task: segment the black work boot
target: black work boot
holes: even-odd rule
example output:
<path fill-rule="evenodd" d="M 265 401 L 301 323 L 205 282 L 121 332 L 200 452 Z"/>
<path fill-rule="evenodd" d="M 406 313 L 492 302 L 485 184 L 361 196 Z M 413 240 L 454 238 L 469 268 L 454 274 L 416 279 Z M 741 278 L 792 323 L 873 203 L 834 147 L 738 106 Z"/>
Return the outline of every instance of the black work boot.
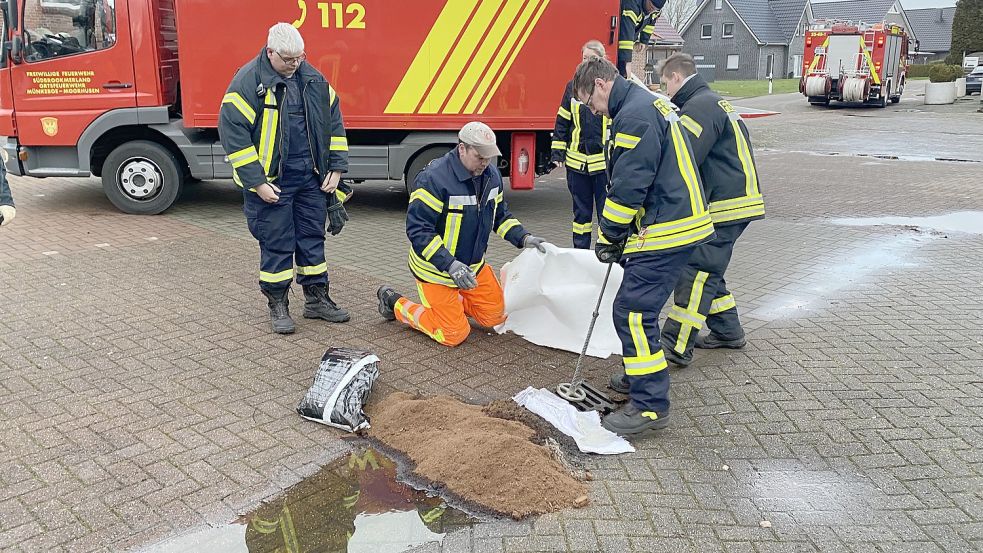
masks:
<path fill-rule="evenodd" d="M 639 434 L 646 431 L 664 428 L 669 424 L 669 413 L 658 413 L 651 411 L 641 411 L 630 402 L 619 410 L 604 417 L 602 421 L 602 426 L 612 432 L 625 436 Z"/>
<path fill-rule="evenodd" d="M 270 312 L 272 328 L 275 333 L 282 334 L 291 334 L 295 332 L 295 325 L 289 313 L 289 303 L 288 296 L 289 288 L 286 288 L 281 291 L 272 291 L 262 290 L 263 294 L 268 298 L 268 304 Z"/>
<path fill-rule="evenodd" d="M 623 371 L 615 374 L 610 377 L 608 386 L 616 392 L 627 395 L 630 391 L 629 381 L 627 376 Z"/>
<path fill-rule="evenodd" d="M 739 338 L 731 340 L 724 339 L 711 332 L 707 335 L 697 337 L 695 344 L 695 348 L 706 349 L 717 349 L 719 348 L 740 349 L 746 346 L 746 339 L 743 335 Z"/>
<path fill-rule="evenodd" d="M 350 314 L 345 310 L 339 307 L 328 295 L 327 285 L 310 285 L 303 288 L 305 299 L 304 317 L 310 319 L 322 319 L 331 322 L 346 322 L 350 320 Z"/>
<path fill-rule="evenodd" d="M 396 302 L 404 296 L 398 294 L 391 286 L 383 285 L 377 291 L 377 296 L 379 300 L 378 311 L 387 320 L 392 321 L 396 320 L 395 310 Z"/>

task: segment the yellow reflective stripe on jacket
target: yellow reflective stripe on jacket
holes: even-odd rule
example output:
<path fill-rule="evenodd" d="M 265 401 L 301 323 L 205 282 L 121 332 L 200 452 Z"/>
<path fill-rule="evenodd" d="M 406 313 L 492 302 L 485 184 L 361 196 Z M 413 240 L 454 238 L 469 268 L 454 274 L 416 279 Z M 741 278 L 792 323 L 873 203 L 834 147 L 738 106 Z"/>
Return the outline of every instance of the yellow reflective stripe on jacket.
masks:
<path fill-rule="evenodd" d="M 630 41 L 619 41 L 618 46 L 620 50 L 632 50 L 633 48 L 634 42 L 629 40 Z"/>
<path fill-rule="evenodd" d="M 449 211 L 446 218 L 443 240 L 445 246 L 452 255 L 456 254 L 456 250 L 460 236 L 461 229 L 464 217 L 464 212 L 463 211 Z"/>
<path fill-rule="evenodd" d="M 410 198 L 410 202 L 419 201 L 423 203 L 436 212 L 443 212 L 444 203 L 428 191 L 422 188 L 419 188 L 412 192 Z"/>
<path fill-rule="evenodd" d="M 429 261 L 444 244 L 440 236 L 435 236 L 428 245 L 423 251 L 422 253 L 425 260 Z"/>
<path fill-rule="evenodd" d="M 277 134 L 277 129 L 279 122 L 279 115 L 276 98 L 272 88 L 266 94 L 263 112 L 259 149 L 258 153 L 266 175 L 269 175 L 273 157 L 273 152 Z"/>
<path fill-rule="evenodd" d="M 703 127 L 694 119 L 688 115 L 682 115 L 680 118 L 680 123 L 688 130 L 697 138 L 699 138 L 703 131 Z"/>
<path fill-rule="evenodd" d="M 628 17 L 636 26 L 643 20 L 644 14 L 641 14 L 629 9 L 627 9 L 622 11 L 622 16 Z"/>
<path fill-rule="evenodd" d="M 296 269 L 297 274 L 302 275 L 318 275 L 323 274 L 327 272 L 327 267 L 326 263 L 327 262 L 312 266 L 297 266 Z"/>
<path fill-rule="evenodd" d="M 333 106 L 334 105 L 336 101 L 337 95 L 336 91 L 329 85 L 328 84 L 329 98 L 329 106 Z"/>
<path fill-rule="evenodd" d="M 497 234 L 504 239 L 509 231 L 520 224 L 518 220 L 514 218 L 510 218 L 505 220 L 504 220 L 496 231 L 496 235 Z"/>
<path fill-rule="evenodd" d="M 330 141 L 329 151 L 349 151 L 348 142 L 346 137 L 340 137 L 332 136 Z"/>
<path fill-rule="evenodd" d="M 260 282 L 277 283 L 290 280 L 293 278 L 294 270 L 292 268 L 275 273 L 271 273 L 263 271 L 260 271 Z"/>
<path fill-rule="evenodd" d="M 706 212 L 702 191 L 692 155 L 689 151 L 685 138 L 680 129 L 679 118 L 671 113 L 668 120 L 678 167 L 681 175 L 686 185 L 689 195 L 691 208 L 691 212 L 695 215 Z"/>
<path fill-rule="evenodd" d="M 711 315 L 717 314 L 736 308 L 736 301 L 732 294 L 728 294 L 728 295 L 717 298 L 713 300 L 710 306 L 709 313 Z"/>
<path fill-rule="evenodd" d="M 643 27 L 641 33 L 650 35 L 654 33 L 654 29 L 655 29 L 654 25 L 650 24 Z"/>
<path fill-rule="evenodd" d="M 259 156 L 254 146 L 251 145 L 231 154 L 228 157 L 230 163 L 234 169 L 238 168 L 253 162 L 259 161 Z"/>
<path fill-rule="evenodd" d="M 254 124 L 256 116 L 255 110 L 249 105 L 241 95 L 235 92 L 225 94 L 221 103 L 225 104 L 227 103 L 233 105 L 246 119 L 250 125 Z"/>
<path fill-rule="evenodd" d="M 721 223 L 757 217 L 761 217 L 765 215 L 765 209 L 763 198 L 759 193 L 753 196 L 747 196 L 731 199 L 712 202 L 709 209 L 714 223 Z"/>
<path fill-rule="evenodd" d="M 627 149 L 634 149 L 639 143 L 642 138 L 636 136 L 624 133 L 616 133 L 614 143 L 616 147 L 621 147 Z"/>
<path fill-rule="evenodd" d="M 758 195 L 758 180 L 752 154 L 749 146 L 741 130 L 739 117 L 731 119 L 731 123 L 735 134 L 739 159 L 740 159 L 746 182 L 746 196 Z"/>
<path fill-rule="evenodd" d="M 551 149 L 554 150 L 566 150 L 568 144 L 564 141 L 553 140 L 551 143 Z"/>
<path fill-rule="evenodd" d="M 571 136 L 568 147 L 568 150 L 578 151 L 580 145 L 582 132 L 581 123 L 581 114 L 580 114 L 583 104 L 573 99 L 571 103 L 572 113 L 572 122 L 574 127 Z"/>
<path fill-rule="evenodd" d="M 409 266 L 415 277 L 425 282 L 440 284 L 452 287 L 456 287 L 453 280 L 447 272 L 441 271 L 434 265 L 420 257 L 411 249 L 409 252 Z M 470 266 L 476 274 L 484 267 L 485 262 L 483 258 L 482 260 Z"/>
<path fill-rule="evenodd" d="M 648 226 L 639 233 L 631 236 L 626 245 L 624 253 L 632 253 L 665 250 L 683 246 L 700 241 L 712 235 L 714 231 L 710 214 L 709 212 L 704 212 L 699 215 L 673 221 Z"/>
<path fill-rule="evenodd" d="M 557 115 L 562 118 L 567 120 L 571 120 L 571 112 L 566 109 L 562 106 L 560 106 Z"/>
<path fill-rule="evenodd" d="M 606 198 L 602 215 L 606 219 L 622 224 L 627 224 L 631 222 L 638 212 L 638 209 L 633 209 L 619 204 L 610 198 Z"/>

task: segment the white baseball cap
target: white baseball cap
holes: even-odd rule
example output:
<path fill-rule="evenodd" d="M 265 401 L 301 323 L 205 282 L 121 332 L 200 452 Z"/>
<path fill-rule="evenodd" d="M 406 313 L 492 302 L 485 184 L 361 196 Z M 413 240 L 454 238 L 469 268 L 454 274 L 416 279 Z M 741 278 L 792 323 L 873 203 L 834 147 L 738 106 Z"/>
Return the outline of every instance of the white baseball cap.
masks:
<path fill-rule="evenodd" d="M 485 158 L 489 158 L 503 155 L 497 145 L 494 131 L 487 125 L 478 121 L 474 121 L 466 124 L 459 132 L 459 140 L 464 143 L 476 149 L 479 155 Z"/>

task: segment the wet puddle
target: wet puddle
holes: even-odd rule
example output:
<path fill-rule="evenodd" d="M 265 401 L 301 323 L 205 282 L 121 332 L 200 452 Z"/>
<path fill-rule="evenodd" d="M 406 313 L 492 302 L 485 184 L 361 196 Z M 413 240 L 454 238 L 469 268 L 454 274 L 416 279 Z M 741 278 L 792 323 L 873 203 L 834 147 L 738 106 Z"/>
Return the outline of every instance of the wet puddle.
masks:
<path fill-rule="evenodd" d="M 850 226 L 892 226 L 915 227 L 919 229 L 946 232 L 956 232 L 978 234 L 983 234 L 983 212 L 975 211 L 964 211 L 939 216 L 923 217 L 887 217 L 865 218 L 848 218 L 832 220 L 836 224 Z"/>
<path fill-rule="evenodd" d="M 222 527 L 206 527 L 140 550 L 140 553 L 305 553 L 399 553 L 430 542 L 441 542 L 445 534 L 474 524 L 478 521 L 462 511 L 452 508 L 442 499 L 417 490 L 397 480 L 397 463 L 373 448 L 363 447 L 325 467 L 316 474 L 289 489 L 281 496 L 262 505 L 234 522 Z"/>

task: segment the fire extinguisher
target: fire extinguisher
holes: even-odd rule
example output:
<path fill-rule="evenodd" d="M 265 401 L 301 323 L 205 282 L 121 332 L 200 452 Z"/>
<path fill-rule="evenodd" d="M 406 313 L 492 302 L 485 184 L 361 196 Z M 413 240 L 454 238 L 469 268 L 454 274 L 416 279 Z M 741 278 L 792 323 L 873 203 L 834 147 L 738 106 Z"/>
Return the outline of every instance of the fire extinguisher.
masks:
<path fill-rule="evenodd" d="M 520 152 L 518 160 L 518 170 L 519 174 L 523 175 L 527 173 L 529 169 L 529 156 L 527 151 L 524 147 Z"/>

